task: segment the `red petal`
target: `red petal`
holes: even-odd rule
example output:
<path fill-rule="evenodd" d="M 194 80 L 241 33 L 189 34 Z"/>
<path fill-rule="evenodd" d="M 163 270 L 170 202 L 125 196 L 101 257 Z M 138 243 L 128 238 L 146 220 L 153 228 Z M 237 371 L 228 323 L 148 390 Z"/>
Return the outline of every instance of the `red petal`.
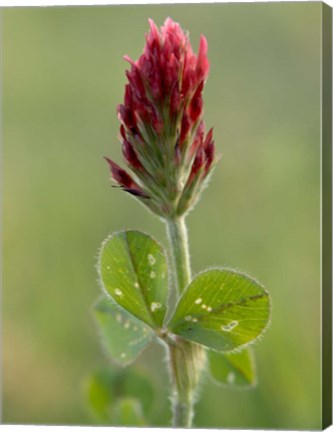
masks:
<path fill-rule="evenodd" d="M 110 159 L 106 157 L 103 158 L 108 162 L 111 172 L 113 179 L 121 186 L 125 188 L 131 188 L 138 185 L 136 185 L 136 184 L 130 175 L 113 161 Z"/>
<path fill-rule="evenodd" d="M 126 55 L 123 57 L 125 61 L 129 62 L 131 65 L 135 66 L 135 62 L 127 55 Z"/>
<path fill-rule="evenodd" d="M 213 133 L 213 128 L 211 128 L 208 132 L 205 139 L 204 146 L 205 148 L 208 147 L 209 143 L 212 141 Z"/>
<path fill-rule="evenodd" d="M 200 147 L 195 157 L 192 165 L 191 170 L 187 184 L 190 184 L 194 179 L 197 174 L 202 167 L 204 163 L 204 153 L 202 149 Z"/>
<path fill-rule="evenodd" d="M 199 85 L 190 103 L 189 110 L 190 115 L 192 122 L 196 122 L 200 116 L 202 112 L 203 103 L 202 96 L 202 91 L 204 84 L 203 80 Z"/>
<path fill-rule="evenodd" d="M 137 155 L 133 148 L 133 147 L 130 142 L 129 142 L 125 139 L 123 142 L 122 150 L 125 158 L 129 165 L 135 169 L 142 169 L 142 165 L 139 160 Z"/>
<path fill-rule="evenodd" d="M 190 129 L 191 125 L 190 119 L 187 113 L 185 112 L 183 115 L 182 120 L 180 138 L 180 144 L 182 144 L 185 140 Z"/>
<path fill-rule="evenodd" d="M 207 78 L 209 71 L 209 64 L 208 60 L 207 55 L 208 46 L 206 38 L 202 35 L 201 35 L 199 48 L 197 64 L 196 69 L 196 75 L 198 80 L 203 80 Z"/>
<path fill-rule="evenodd" d="M 124 126 L 121 124 L 120 129 L 120 133 L 122 138 L 125 139 L 126 139 L 126 135 Z"/>
<path fill-rule="evenodd" d="M 181 107 L 181 103 L 182 99 L 178 88 L 178 83 L 176 82 L 173 87 L 171 91 L 170 102 L 170 115 L 173 116 L 179 112 Z"/>

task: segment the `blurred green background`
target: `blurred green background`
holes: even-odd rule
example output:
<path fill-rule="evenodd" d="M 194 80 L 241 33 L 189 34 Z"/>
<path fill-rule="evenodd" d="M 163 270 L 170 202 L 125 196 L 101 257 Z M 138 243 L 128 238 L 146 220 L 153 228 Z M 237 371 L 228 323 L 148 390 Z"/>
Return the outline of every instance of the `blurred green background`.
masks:
<path fill-rule="evenodd" d="M 125 53 L 136 59 L 142 52 L 149 16 L 160 26 L 168 15 L 189 31 L 192 44 L 196 50 L 201 32 L 208 38 L 211 70 L 205 91 L 205 120 L 208 127 L 214 126 L 217 149 L 223 156 L 201 201 L 188 218 L 193 271 L 197 272 L 206 266 L 222 264 L 243 270 L 256 277 L 267 287 L 273 297 L 273 318 L 271 328 L 256 348 L 259 385 L 251 391 L 228 390 L 214 385 L 206 378 L 196 408 L 195 427 L 320 429 L 320 194 L 320 23 L 321 3 L 303 3 L 176 5 L 43 8 L 19 8 L 3 10 L 3 239 L 3 421 L 7 423 L 93 424 L 82 390 L 86 377 L 101 367 L 109 366 L 116 374 L 120 370 L 111 364 L 101 350 L 91 315 L 91 305 L 100 294 L 95 266 L 99 245 L 109 233 L 124 228 L 142 229 L 167 244 L 163 225 L 127 194 L 112 188 L 103 154 L 121 161 L 116 105 L 122 101 L 127 64 L 121 59 Z M 156 345 L 147 350 L 131 368 L 150 377 L 155 393 L 150 425 L 170 425 L 168 382 L 162 346 Z"/>

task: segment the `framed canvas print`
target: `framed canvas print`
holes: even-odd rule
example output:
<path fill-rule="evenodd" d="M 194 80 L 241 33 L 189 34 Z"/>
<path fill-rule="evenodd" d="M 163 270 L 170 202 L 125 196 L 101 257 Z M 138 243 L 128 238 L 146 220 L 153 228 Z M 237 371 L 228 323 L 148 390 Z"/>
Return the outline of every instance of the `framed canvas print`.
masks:
<path fill-rule="evenodd" d="M 321 430 L 331 425 L 332 398 L 332 8 L 321 2 L 225 3 L 2 8 L 2 95 L 3 123 L 2 178 L 3 288 L 2 377 L 3 381 L 2 424 L 10 424 L 263 429 Z"/>

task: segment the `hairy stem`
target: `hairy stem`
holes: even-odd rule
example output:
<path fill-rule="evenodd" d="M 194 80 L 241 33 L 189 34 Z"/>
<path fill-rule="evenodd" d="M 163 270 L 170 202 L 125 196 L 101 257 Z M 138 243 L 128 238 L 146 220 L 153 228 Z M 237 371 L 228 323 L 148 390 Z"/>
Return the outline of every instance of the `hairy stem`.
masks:
<path fill-rule="evenodd" d="M 205 351 L 200 345 L 187 341 L 180 337 L 176 337 L 173 343 L 168 343 L 169 364 L 172 387 L 172 391 L 173 427 L 179 427 L 188 428 L 192 426 L 193 408 L 195 393 L 205 361 Z M 184 218 L 167 220 L 167 230 L 170 244 L 173 276 L 177 297 L 181 294 L 190 282 L 191 278 L 190 262 L 186 227 Z"/>
<path fill-rule="evenodd" d="M 176 290 L 178 295 L 181 294 L 186 287 L 190 282 L 191 278 L 191 274 L 189 252 L 186 226 L 184 217 L 173 219 L 167 221 L 167 231 L 169 239 L 171 251 L 171 256 L 173 267 L 173 273 Z"/>

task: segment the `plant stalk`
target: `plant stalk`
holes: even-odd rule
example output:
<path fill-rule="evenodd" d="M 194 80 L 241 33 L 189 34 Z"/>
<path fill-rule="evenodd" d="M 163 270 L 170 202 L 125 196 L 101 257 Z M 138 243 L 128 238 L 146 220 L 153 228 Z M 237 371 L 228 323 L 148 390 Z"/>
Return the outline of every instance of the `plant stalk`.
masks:
<path fill-rule="evenodd" d="M 191 273 L 189 252 L 187 230 L 184 217 L 167 220 L 167 231 L 169 239 L 171 251 L 171 256 L 173 268 L 173 272 L 175 287 L 176 287 L 177 297 L 179 296 L 191 281 Z"/>
<path fill-rule="evenodd" d="M 205 352 L 202 346 L 188 341 L 182 338 L 177 336 L 172 344 L 168 343 L 169 364 L 172 387 L 172 393 L 173 427 L 184 428 L 192 427 L 193 409 L 195 393 L 205 361 Z M 167 220 L 167 229 L 170 245 L 173 275 L 173 281 L 176 290 L 177 300 L 191 281 L 191 274 L 187 231 L 184 217 L 180 218 Z"/>

